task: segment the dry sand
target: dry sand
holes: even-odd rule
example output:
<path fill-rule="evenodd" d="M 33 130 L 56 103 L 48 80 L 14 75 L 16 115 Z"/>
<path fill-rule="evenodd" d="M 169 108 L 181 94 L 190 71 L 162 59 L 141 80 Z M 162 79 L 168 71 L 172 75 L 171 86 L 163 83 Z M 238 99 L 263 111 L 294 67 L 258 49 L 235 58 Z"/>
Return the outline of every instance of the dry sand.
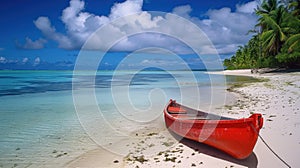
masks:
<path fill-rule="evenodd" d="M 187 140 L 182 140 L 169 132 L 164 127 L 160 130 L 155 127 L 151 128 L 151 124 L 137 132 L 132 133 L 130 138 L 135 140 L 129 144 L 125 139 L 126 143 L 112 144 L 108 144 L 123 149 L 126 154 L 126 156 L 113 153 L 109 150 L 109 146 L 104 149 L 100 147 L 84 154 L 66 165 L 71 168 L 78 167 L 172 167 L 198 167 L 223 168 L 238 167 L 263 168 L 268 167 L 277 168 L 286 167 L 265 145 L 259 138 L 253 152 L 246 160 L 237 160 L 220 151 L 205 145 Z M 250 70 L 239 70 L 237 71 L 226 71 L 217 73 L 229 75 L 239 75 L 254 76 L 260 78 L 269 79 L 262 82 L 246 84 L 243 87 L 231 88 L 230 91 L 237 96 L 235 103 L 223 107 L 223 115 L 236 118 L 247 117 L 253 112 L 262 113 L 264 118 L 264 125 L 261 130 L 260 134 L 275 152 L 292 167 L 300 167 L 300 133 L 300 72 L 254 75 L 250 73 Z M 157 122 L 164 122 L 162 118 Z M 220 108 L 215 110 L 221 110 Z"/>

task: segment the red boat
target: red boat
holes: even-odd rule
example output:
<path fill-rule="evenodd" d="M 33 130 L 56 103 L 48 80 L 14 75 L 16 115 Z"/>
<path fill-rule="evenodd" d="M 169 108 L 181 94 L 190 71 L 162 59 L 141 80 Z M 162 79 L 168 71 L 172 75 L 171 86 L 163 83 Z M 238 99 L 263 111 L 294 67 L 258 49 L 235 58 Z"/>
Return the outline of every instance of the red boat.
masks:
<path fill-rule="evenodd" d="M 174 100 L 170 100 L 164 111 L 165 122 L 168 129 L 179 135 L 183 137 L 209 145 L 225 152 L 237 159 L 245 159 L 251 154 L 256 143 L 258 138 L 259 132 L 262 127 L 263 123 L 263 119 L 261 114 L 253 114 L 248 118 L 237 119 L 229 118 L 196 110 L 179 104 Z"/>

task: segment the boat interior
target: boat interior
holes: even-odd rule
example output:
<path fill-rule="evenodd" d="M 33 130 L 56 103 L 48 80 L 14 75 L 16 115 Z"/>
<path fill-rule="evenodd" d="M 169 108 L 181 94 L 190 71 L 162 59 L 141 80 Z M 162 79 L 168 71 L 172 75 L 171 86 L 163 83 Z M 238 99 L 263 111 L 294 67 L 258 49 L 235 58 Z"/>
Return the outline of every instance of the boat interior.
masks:
<path fill-rule="evenodd" d="M 193 109 L 179 104 L 174 102 L 172 102 L 167 108 L 167 112 L 173 116 L 179 119 L 183 119 L 188 120 L 186 119 L 195 120 L 235 120 L 232 118 L 225 117 L 218 115 L 209 113 Z"/>

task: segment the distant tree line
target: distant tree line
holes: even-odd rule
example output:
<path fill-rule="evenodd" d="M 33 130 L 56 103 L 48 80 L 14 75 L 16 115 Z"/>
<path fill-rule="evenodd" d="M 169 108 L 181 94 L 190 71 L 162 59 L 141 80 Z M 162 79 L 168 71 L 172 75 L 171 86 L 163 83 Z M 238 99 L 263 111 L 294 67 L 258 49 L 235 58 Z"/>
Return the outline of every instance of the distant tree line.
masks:
<path fill-rule="evenodd" d="M 256 8 L 256 13 L 259 17 L 258 22 L 254 29 L 249 31 L 254 34 L 247 44 L 240 47 L 232 57 L 223 61 L 227 69 L 264 68 L 268 67 L 269 68 L 279 67 L 288 68 L 300 68 L 300 0 L 264 0 L 261 5 Z"/>

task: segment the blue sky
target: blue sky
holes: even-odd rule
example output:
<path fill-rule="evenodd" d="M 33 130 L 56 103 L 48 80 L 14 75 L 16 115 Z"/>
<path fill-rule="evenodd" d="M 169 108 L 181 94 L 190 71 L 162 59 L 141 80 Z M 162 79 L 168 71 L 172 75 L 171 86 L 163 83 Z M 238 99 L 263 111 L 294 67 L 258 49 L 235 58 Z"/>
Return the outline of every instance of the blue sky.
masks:
<path fill-rule="evenodd" d="M 254 27 L 257 18 L 254 12 L 254 8 L 258 5 L 258 1 L 244 0 L 215 0 L 211 1 L 201 0 L 163 0 L 159 1 L 155 0 L 114 0 L 45 0 L 41 1 L 37 0 L 24 0 L 22 1 L 13 0 L 9 1 L 0 1 L 0 31 L 1 35 L 0 44 L 0 69 L 70 69 L 75 62 L 78 54 L 81 48 L 90 35 L 100 27 L 108 24 L 118 18 L 135 13 L 144 13 L 134 18 L 141 23 L 134 25 L 116 25 L 112 30 L 117 29 L 117 32 L 109 32 L 106 38 L 115 33 L 129 33 L 128 27 L 131 29 L 143 30 L 153 24 L 160 27 L 154 30 L 177 28 L 181 24 L 172 22 L 163 16 L 155 21 L 155 16 L 150 11 L 157 11 L 175 14 L 183 17 L 199 27 L 207 36 L 222 57 L 226 57 L 232 55 L 238 46 L 246 43 L 250 37 L 246 32 Z M 101 65 L 109 69 L 116 66 L 127 54 L 146 47 L 160 47 L 173 52 L 178 55 L 193 68 L 203 68 L 201 62 L 195 54 L 184 49 L 181 44 L 165 36 L 149 34 L 130 37 L 122 41 L 107 53 Z M 164 60 L 169 61 L 170 58 L 164 57 L 152 57 L 147 54 L 140 54 L 140 58 L 131 62 L 130 66 L 138 65 L 146 62 L 151 58 L 151 62 L 163 63 Z M 179 29 L 179 34 L 185 34 L 191 38 L 193 37 L 193 33 L 183 29 Z"/>

